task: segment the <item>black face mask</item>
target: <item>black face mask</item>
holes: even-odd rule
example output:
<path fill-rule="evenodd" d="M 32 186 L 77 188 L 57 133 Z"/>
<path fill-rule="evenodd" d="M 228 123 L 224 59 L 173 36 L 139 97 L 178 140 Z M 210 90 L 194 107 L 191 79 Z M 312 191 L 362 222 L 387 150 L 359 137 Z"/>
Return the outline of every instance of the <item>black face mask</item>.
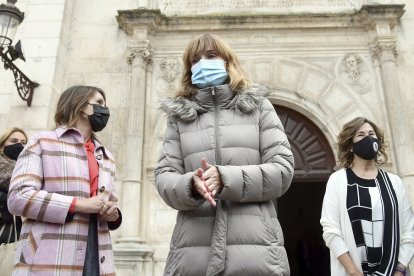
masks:
<path fill-rule="evenodd" d="M 17 159 L 19 155 L 22 151 L 24 147 L 21 143 L 18 143 L 10 145 L 4 147 L 3 151 L 5 155 L 9 157 L 9 158 L 13 160 L 17 160 Z"/>
<path fill-rule="evenodd" d="M 92 130 L 95 132 L 102 131 L 100 130 L 104 129 L 109 119 L 110 114 L 108 108 L 100 105 L 98 104 L 91 104 L 93 107 L 93 113 L 92 115 L 88 115 L 88 119 L 90 123 Z"/>
<path fill-rule="evenodd" d="M 361 158 L 365 160 L 373 160 L 377 156 L 379 148 L 379 144 L 378 139 L 374 138 L 370 136 L 365 137 L 359 141 L 353 144 L 353 152 Z"/>

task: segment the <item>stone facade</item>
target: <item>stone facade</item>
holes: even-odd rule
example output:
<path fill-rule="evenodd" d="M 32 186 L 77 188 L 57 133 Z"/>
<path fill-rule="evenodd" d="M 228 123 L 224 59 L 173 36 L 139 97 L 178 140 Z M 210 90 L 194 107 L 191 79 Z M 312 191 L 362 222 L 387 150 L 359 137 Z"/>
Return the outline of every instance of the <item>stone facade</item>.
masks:
<path fill-rule="evenodd" d="M 124 217 L 124 225 L 114 233 L 116 262 L 119 275 L 162 275 L 163 268 L 175 219 L 175 212 L 160 199 L 154 186 L 153 168 L 156 163 L 165 128 L 165 119 L 158 109 L 158 100 L 173 95 L 182 69 L 181 57 L 184 47 L 193 36 L 206 32 L 217 33 L 233 46 L 253 81 L 267 84 L 271 89 L 270 99 L 273 103 L 293 109 L 309 118 L 325 135 L 334 152 L 336 136 L 344 123 L 356 116 L 367 116 L 384 129 L 390 146 L 390 158 L 386 168 L 402 176 L 414 205 L 414 146 L 412 142 L 414 137 L 414 113 L 414 79 L 411 75 L 414 70 L 414 1 L 344 1 L 298 0 L 294 1 L 246 0 L 219 1 L 169 0 L 112 1 L 106 0 L 75 1 L 55 0 L 20 0 L 16 5 L 27 14 L 14 40 L 21 39 L 25 49 L 26 63 L 16 62 L 25 74 L 41 85 L 35 91 L 32 107 L 27 107 L 17 94 L 10 71 L 0 70 L 0 131 L 15 125 L 25 128 L 30 135 L 41 129 L 53 128 L 53 114 L 60 91 L 73 84 L 86 84 L 100 86 L 106 91 L 111 115 L 109 125 L 99 136 L 115 155 L 117 162 L 117 185 Z"/>

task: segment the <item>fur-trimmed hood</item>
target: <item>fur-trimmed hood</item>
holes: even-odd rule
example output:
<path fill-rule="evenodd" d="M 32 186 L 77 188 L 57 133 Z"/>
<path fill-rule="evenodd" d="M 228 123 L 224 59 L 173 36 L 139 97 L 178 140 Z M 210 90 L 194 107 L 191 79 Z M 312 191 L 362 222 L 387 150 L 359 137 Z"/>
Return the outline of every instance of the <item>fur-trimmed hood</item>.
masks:
<path fill-rule="evenodd" d="M 259 108 L 260 102 L 263 98 L 267 96 L 270 92 L 266 86 L 257 84 L 252 85 L 243 91 L 232 91 L 229 84 L 221 85 L 222 86 L 211 87 L 199 90 L 196 95 L 190 98 L 183 97 L 169 98 L 162 101 L 160 107 L 166 114 L 180 120 L 189 122 L 195 120 L 199 114 L 207 112 L 215 103 L 226 109 L 233 110 L 238 113 L 243 114 L 250 114 Z M 213 101 L 213 96 L 215 93 L 215 98 Z"/>

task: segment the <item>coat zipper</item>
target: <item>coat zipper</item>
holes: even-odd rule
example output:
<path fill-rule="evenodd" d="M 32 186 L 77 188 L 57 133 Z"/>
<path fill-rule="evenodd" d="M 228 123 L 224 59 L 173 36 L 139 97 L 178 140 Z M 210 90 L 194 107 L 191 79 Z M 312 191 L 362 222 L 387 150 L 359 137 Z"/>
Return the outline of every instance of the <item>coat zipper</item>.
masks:
<path fill-rule="evenodd" d="M 207 275 L 221 275 L 225 267 L 225 250 L 227 242 L 226 240 L 227 230 L 227 213 L 224 208 L 221 201 L 217 199 L 217 207 L 214 230 L 212 240 L 212 245 L 217 244 L 218 245 L 213 247 L 209 260 L 209 264 L 207 270 Z M 213 99 L 214 115 L 214 132 L 216 147 L 215 151 L 216 165 L 221 165 L 221 160 L 219 140 L 218 115 L 219 115 L 218 108 L 216 104 L 217 102 L 215 92 L 215 87 L 213 87 L 211 91 Z M 215 265 L 211 265 L 214 263 L 212 258 L 215 258 Z M 221 255 L 218 258 L 217 255 Z"/>
<path fill-rule="evenodd" d="M 216 102 L 216 98 L 215 87 L 212 87 L 213 106 L 214 108 L 215 127 L 214 128 L 215 132 L 214 134 L 215 138 L 215 142 L 216 148 L 215 153 L 216 165 L 221 165 L 221 161 L 220 150 L 218 134 L 219 129 L 218 126 L 218 112 Z"/>

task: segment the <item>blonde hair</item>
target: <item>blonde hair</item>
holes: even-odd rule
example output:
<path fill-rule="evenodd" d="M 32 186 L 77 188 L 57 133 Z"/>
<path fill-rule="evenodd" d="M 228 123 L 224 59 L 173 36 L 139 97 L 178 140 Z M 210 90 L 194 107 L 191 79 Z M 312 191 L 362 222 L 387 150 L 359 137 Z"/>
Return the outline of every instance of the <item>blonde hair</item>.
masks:
<path fill-rule="evenodd" d="M 232 48 L 218 36 L 213 34 L 201 34 L 192 39 L 185 50 L 183 57 L 184 68 L 181 80 L 181 86 L 174 96 L 178 97 L 181 96 L 186 97 L 190 97 L 196 93 L 197 87 L 191 83 L 191 78 L 192 74 L 191 69 L 194 60 L 207 50 L 215 50 L 221 58 L 225 61 L 226 67 L 229 77 L 231 88 L 236 91 L 240 91 L 245 89 L 249 86 L 250 82 L 248 78 Z"/>
<path fill-rule="evenodd" d="M 4 145 L 4 144 L 6 141 L 13 133 L 18 132 L 22 133 L 25 137 L 27 142 L 28 138 L 28 137 L 24 130 L 20 128 L 16 127 L 12 127 L 12 128 L 6 130 L 0 137 L 0 147 L 1 149 Z"/>
<path fill-rule="evenodd" d="M 100 93 L 106 102 L 105 94 L 103 90 L 99 88 L 91 86 L 82 86 L 79 85 L 70 87 L 63 92 L 60 97 L 57 106 L 54 119 L 56 128 L 60 126 L 65 125 L 69 127 L 73 127 L 75 125 L 79 112 L 83 109 L 90 99 L 96 92 Z"/>
<path fill-rule="evenodd" d="M 374 160 L 376 164 L 382 164 L 387 162 L 387 158 L 386 147 L 384 137 L 384 133 L 371 121 L 363 117 L 357 117 L 347 123 L 343 126 L 342 130 L 338 136 L 338 160 L 341 167 L 347 168 L 352 165 L 354 156 L 352 151 L 353 145 L 353 139 L 356 134 L 358 130 L 363 124 L 367 123 L 371 125 L 378 139 L 379 147 L 378 154 Z"/>

